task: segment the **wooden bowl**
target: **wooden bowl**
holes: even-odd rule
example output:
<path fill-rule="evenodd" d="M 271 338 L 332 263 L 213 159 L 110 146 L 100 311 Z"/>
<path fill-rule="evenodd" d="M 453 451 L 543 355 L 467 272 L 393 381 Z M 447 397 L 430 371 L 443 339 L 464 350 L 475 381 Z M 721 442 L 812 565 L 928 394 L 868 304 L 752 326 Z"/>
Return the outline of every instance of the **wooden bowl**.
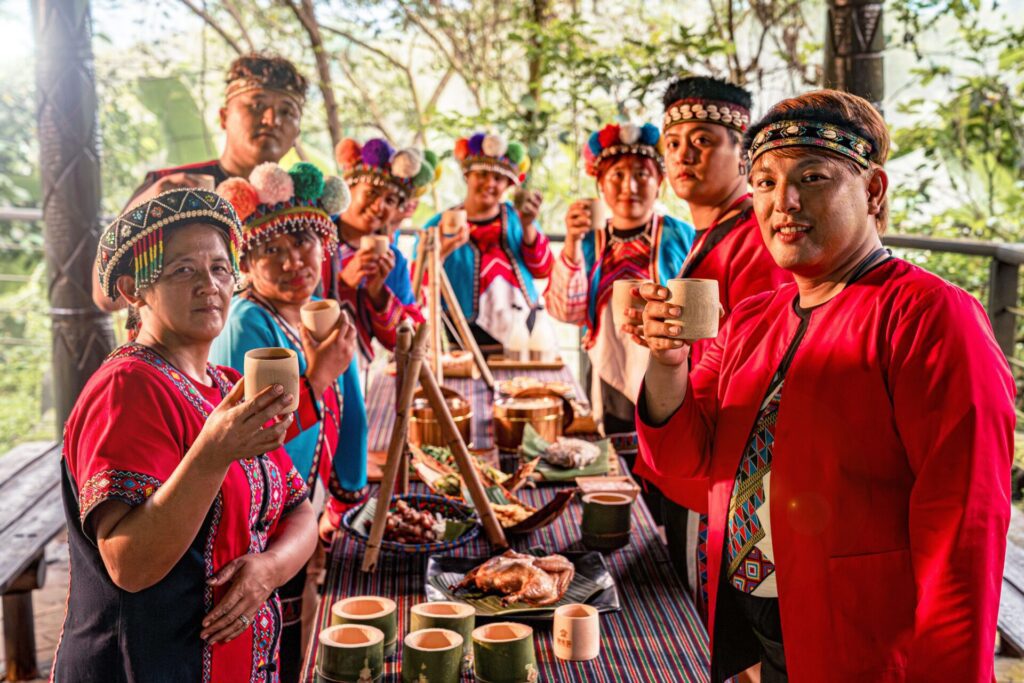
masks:
<path fill-rule="evenodd" d="M 418 446 L 424 445 L 445 446 L 447 442 L 433 410 L 422 389 L 418 389 L 414 395 L 410 416 L 408 440 L 411 444 Z M 471 404 L 457 392 L 447 387 L 440 387 L 446 403 L 464 442 L 468 445 L 471 440 L 471 425 L 473 413 Z"/>

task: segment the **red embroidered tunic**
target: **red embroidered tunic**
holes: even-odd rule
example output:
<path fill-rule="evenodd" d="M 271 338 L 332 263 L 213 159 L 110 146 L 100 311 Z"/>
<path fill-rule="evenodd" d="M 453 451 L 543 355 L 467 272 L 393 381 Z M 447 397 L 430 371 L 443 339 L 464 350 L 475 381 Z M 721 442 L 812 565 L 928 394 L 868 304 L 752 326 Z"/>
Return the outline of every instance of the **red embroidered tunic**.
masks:
<path fill-rule="evenodd" d="M 214 387 L 192 382 L 151 350 L 130 344 L 115 351 L 86 384 L 66 424 L 62 465 L 64 502 L 68 519 L 71 576 L 66 616 L 53 668 L 53 680 L 215 681 L 229 683 L 277 681 L 277 650 L 281 626 L 280 603 L 275 595 L 258 610 L 249 629 L 231 641 L 210 646 L 199 637 L 202 619 L 226 593 L 229 586 L 210 587 L 205 582 L 227 563 L 243 554 L 264 552 L 275 533 L 280 519 L 308 498 L 308 489 L 283 449 L 232 464 L 194 542 L 165 578 L 150 588 L 133 594 L 122 590 L 111 581 L 86 521 L 93 508 L 107 500 L 117 500 L 132 506 L 143 504 L 172 474 L 204 425 L 207 416 L 239 376 L 232 368 L 207 366 Z"/>
<path fill-rule="evenodd" d="M 508 255 L 502 244 L 502 221 L 500 212 L 493 220 L 483 223 L 471 222 L 470 240 L 480 253 L 480 273 L 479 292 L 485 292 L 497 279 L 502 279 L 516 288 L 521 288 Z M 537 238 L 532 245 L 523 244 L 522 251 L 524 264 L 531 275 L 536 278 L 547 277 L 553 264 L 548 238 L 538 231 Z"/>

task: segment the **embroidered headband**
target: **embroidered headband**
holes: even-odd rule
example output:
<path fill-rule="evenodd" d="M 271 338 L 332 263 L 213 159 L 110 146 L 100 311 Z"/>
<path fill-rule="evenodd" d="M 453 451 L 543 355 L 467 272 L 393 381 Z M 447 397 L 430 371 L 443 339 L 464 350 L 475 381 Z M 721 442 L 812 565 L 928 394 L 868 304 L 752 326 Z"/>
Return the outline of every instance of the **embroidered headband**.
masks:
<path fill-rule="evenodd" d="M 393 189 L 405 199 L 423 194 L 433 182 L 439 179 L 441 172 L 436 154 L 411 147 L 396 150 L 383 138 L 374 138 L 361 145 L 355 139 L 347 138 L 338 143 L 335 149 L 336 161 L 342 169 L 342 176 L 349 185 L 364 182 Z"/>
<path fill-rule="evenodd" d="M 797 146 L 827 149 L 855 161 L 861 167 L 867 169 L 870 165 L 870 156 L 873 151 L 873 144 L 863 137 L 837 124 L 810 120 L 782 120 L 764 126 L 751 141 L 748 153 L 751 164 L 764 153 L 774 149 Z"/>
<path fill-rule="evenodd" d="M 232 204 L 242 223 L 239 251 L 243 258 L 256 246 L 279 235 L 309 230 L 322 239 L 329 250 L 337 241 L 337 231 L 331 216 L 343 212 L 351 201 L 347 185 L 338 177 L 325 178 L 317 167 L 307 162 L 298 162 L 287 172 L 276 163 L 266 162 L 254 168 L 248 180 L 241 178 L 230 178 L 219 185 L 216 191 Z"/>
<path fill-rule="evenodd" d="M 115 282 L 120 275 L 134 274 L 137 290 L 151 285 L 158 279 L 163 267 L 165 232 L 180 225 L 198 223 L 211 226 L 223 232 L 228 239 L 232 269 L 237 279 L 237 252 L 241 239 L 241 225 L 235 210 L 229 202 L 214 192 L 189 188 L 167 191 L 142 204 L 125 211 L 106 228 L 100 238 L 98 246 L 98 272 L 102 291 L 113 301 L 119 297 Z"/>
<path fill-rule="evenodd" d="M 269 85 L 265 79 L 250 76 L 233 80 L 227 84 L 225 92 L 225 102 L 229 101 L 236 96 L 255 90 L 266 90 L 281 93 L 291 98 L 301 109 L 305 101 L 305 94 L 292 84 L 279 84 Z"/>
<path fill-rule="evenodd" d="M 464 174 L 474 171 L 492 172 L 508 178 L 515 186 L 525 181 L 526 174 L 531 166 L 531 162 L 524 145 L 515 141 L 509 142 L 502 135 L 478 132 L 468 137 L 457 140 L 454 149 L 454 156 L 459 163 Z"/>
<path fill-rule="evenodd" d="M 666 131 L 673 126 L 690 121 L 696 121 L 719 124 L 741 133 L 745 131 L 751 120 L 750 110 L 736 103 L 720 100 L 691 97 L 679 100 L 666 108 L 664 116 L 662 130 Z"/>
<path fill-rule="evenodd" d="M 653 159 L 664 173 L 664 165 L 660 130 L 653 124 L 645 123 L 640 126 L 630 123 L 620 125 L 609 124 L 591 134 L 583 151 L 587 174 L 597 177 L 602 162 L 624 155 L 638 155 Z"/>

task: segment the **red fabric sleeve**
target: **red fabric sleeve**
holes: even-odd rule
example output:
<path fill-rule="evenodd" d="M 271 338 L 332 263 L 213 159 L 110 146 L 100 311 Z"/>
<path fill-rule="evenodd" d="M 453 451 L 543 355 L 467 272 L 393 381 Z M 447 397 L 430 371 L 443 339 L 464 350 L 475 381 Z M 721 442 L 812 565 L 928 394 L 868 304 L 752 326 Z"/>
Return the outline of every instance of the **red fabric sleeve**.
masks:
<path fill-rule="evenodd" d="M 538 230 L 537 237 L 532 245 L 527 245 L 524 240 L 521 246 L 523 259 L 527 269 L 534 278 L 547 278 L 554 266 L 554 259 L 551 252 L 549 238 Z"/>
<path fill-rule="evenodd" d="M 377 338 L 386 349 L 393 350 L 397 345 L 397 328 L 405 313 L 405 307 L 386 284 L 383 288 L 386 298 L 384 306 L 379 309 L 375 306 L 367 295 L 365 299 L 373 337 Z"/>
<path fill-rule="evenodd" d="M 911 560 L 917 588 L 915 631 L 908 653 L 907 681 L 993 681 L 993 649 L 1010 509 L 1010 475 L 1013 451 L 1014 409 L 1014 384 L 1006 362 L 993 337 L 987 316 L 973 296 L 947 284 L 920 298 L 904 315 L 895 314 L 887 338 L 892 341 L 888 377 L 897 427 L 907 451 L 908 462 L 915 475 L 909 510 Z"/>
<path fill-rule="evenodd" d="M 315 396 L 311 385 L 306 377 L 300 377 L 299 394 L 299 406 L 294 414 L 295 418 L 287 430 L 285 440 L 289 441 L 307 429 L 318 423 L 322 418 L 319 402 L 320 397 Z"/>

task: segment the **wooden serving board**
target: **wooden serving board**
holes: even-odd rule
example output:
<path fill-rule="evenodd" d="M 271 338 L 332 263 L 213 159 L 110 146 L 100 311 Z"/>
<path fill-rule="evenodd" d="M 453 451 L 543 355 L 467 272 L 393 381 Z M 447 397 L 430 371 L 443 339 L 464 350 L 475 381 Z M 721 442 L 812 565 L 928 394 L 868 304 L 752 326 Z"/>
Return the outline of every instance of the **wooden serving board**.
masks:
<path fill-rule="evenodd" d="M 493 369 L 510 370 L 558 370 L 564 368 L 564 362 L 560 358 L 550 362 L 512 359 L 507 359 L 502 355 L 488 357 L 487 362 L 488 366 Z"/>

